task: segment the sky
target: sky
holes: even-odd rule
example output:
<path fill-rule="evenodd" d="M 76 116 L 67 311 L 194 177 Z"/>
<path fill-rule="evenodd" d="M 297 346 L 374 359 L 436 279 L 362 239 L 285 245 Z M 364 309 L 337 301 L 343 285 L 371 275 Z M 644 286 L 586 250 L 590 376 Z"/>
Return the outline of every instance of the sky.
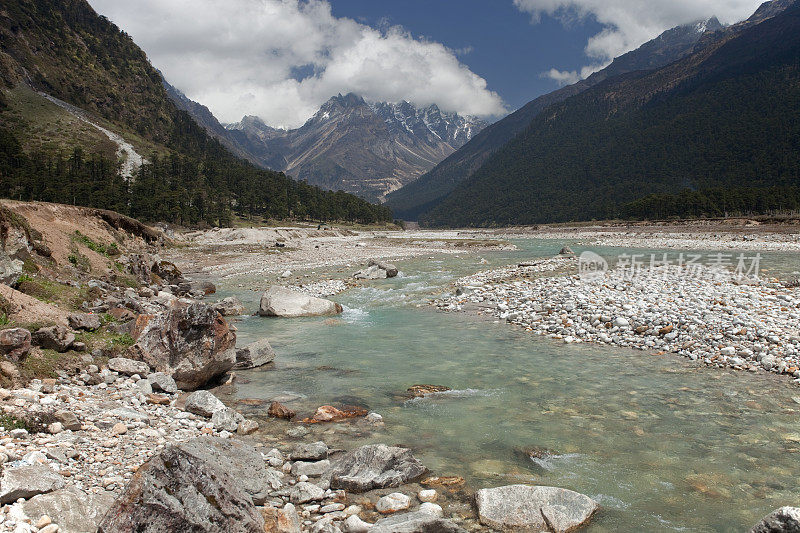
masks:
<path fill-rule="evenodd" d="M 221 0 L 88 0 L 95 9 L 133 37 L 170 82 L 190 98 L 207 106 L 222 123 L 237 122 L 245 115 L 256 115 L 273 127 L 299 128 L 332 95 L 354 92 L 371 101 L 409 101 L 420 107 L 436 103 L 442 110 L 494 120 L 518 108 L 538 96 L 580 79 L 673 26 L 716 16 L 725 24 L 748 18 L 762 0 Z"/>

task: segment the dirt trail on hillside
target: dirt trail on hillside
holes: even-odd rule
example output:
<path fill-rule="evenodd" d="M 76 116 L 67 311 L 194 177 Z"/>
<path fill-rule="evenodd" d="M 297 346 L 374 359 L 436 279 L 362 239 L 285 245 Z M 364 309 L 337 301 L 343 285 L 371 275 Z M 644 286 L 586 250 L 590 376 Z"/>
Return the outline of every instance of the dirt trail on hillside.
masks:
<path fill-rule="evenodd" d="M 86 112 L 79 108 L 43 92 L 39 92 L 40 95 L 55 104 L 64 109 L 77 118 L 99 130 L 118 146 L 117 155 L 122 161 L 121 176 L 131 179 L 146 160 L 141 155 L 137 153 L 132 145 L 124 140 L 121 136 L 99 125 L 91 120 Z"/>

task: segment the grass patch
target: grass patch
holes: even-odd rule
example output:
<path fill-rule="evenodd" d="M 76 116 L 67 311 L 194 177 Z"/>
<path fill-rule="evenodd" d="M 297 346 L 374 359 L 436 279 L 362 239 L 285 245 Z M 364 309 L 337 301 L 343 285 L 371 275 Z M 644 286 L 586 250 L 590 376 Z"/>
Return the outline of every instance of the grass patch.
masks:
<path fill-rule="evenodd" d="M 91 250 L 107 257 L 116 257 L 122 254 L 116 243 L 113 242 L 109 244 L 97 243 L 87 236 L 76 230 L 72 237 L 72 241 L 82 244 Z"/>
<path fill-rule="evenodd" d="M 45 379 L 58 377 L 57 373 L 59 370 L 71 373 L 79 373 L 85 366 L 81 358 L 79 353 L 72 351 L 61 353 L 51 350 L 33 350 L 18 366 L 22 380 L 26 383 L 33 379 Z"/>
<path fill-rule="evenodd" d="M 93 332 L 80 332 L 76 334 L 76 340 L 85 343 L 88 351 L 92 351 L 96 349 L 100 349 L 108 355 L 113 356 L 119 355 L 135 343 L 134 339 L 128 333 L 120 334 L 111 332 L 105 329 L 103 329 Z M 109 323 L 104 320 L 103 315 L 100 320 L 105 324 Z M 101 364 L 101 362 L 97 362 L 97 358 L 95 358 L 95 364 Z M 113 322 L 113 317 L 109 317 Z"/>
<path fill-rule="evenodd" d="M 31 276 L 24 273 L 20 278 L 17 284 L 18 290 L 41 301 L 52 304 L 72 310 L 80 310 L 83 302 L 91 300 L 100 296 L 100 289 L 92 288 L 78 288 L 70 285 L 62 284 L 41 276 Z M 5 312 L 10 315 L 9 310 L 4 309 L 0 305 L 0 312 Z"/>
<path fill-rule="evenodd" d="M 0 427 L 3 427 L 5 431 L 9 431 L 15 429 L 24 429 L 28 430 L 28 427 L 25 421 L 12 415 L 4 414 L 0 414 Z"/>

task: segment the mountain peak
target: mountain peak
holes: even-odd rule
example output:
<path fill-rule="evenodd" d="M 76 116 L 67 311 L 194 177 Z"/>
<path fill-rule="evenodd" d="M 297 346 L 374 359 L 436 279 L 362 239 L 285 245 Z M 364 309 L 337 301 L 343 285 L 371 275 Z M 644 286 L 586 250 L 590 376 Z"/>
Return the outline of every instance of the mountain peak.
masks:
<path fill-rule="evenodd" d="M 345 94 L 344 96 L 340 93 L 336 96 L 330 98 L 323 107 L 328 104 L 334 105 L 338 105 L 346 108 L 351 107 L 355 107 L 366 104 L 365 100 L 360 96 L 352 92 Z"/>

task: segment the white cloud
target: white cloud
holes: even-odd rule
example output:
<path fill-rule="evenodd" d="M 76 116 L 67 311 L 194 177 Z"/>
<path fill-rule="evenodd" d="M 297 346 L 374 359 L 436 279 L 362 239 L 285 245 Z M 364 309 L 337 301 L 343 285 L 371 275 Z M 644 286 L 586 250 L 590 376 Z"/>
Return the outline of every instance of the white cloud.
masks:
<path fill-rule="evenodd" d="M 513 0 L 517 8 L 531 15 L 533 23 L 538 23 L 542 15 L 553 16 L 565 23 L 592 17 L 603 26 L 602 31 L 588 39 L 585 51 L 591 63 L 577 71 L 566 72 L 553 69 L 544 75 L 560 82 L 583 78 L 602 67 L 614 58 L 641 45 L 671 27 L 717 16 L 722 23 L 733 23 L 749 17 L 764 0 Z"/>
<path fill-rule="evenodd" d="M 297 127 L 312 115 L 322 103 L 337 93 L 354 92 L 370 100 L 391 101 L 407 100 L 419 105 L 437 104 L 444 110 L 483 116 L 503 114 L 506 110 L 499 95 L 487 88 L 487 82 L 458 61 L 456 52 L 438 43 L 416 38 L 401 28 L 382 25 L 382 29 L 375 29 L 350 19 L 333 17 L 329 2 L 325 0 L 90 0 L 93 7 L 131 35 L 170 82 L 191 98 L 204 104 L 223 122 L 237 121 L 245 114 L 257 115 L 273 127 Z"/>

